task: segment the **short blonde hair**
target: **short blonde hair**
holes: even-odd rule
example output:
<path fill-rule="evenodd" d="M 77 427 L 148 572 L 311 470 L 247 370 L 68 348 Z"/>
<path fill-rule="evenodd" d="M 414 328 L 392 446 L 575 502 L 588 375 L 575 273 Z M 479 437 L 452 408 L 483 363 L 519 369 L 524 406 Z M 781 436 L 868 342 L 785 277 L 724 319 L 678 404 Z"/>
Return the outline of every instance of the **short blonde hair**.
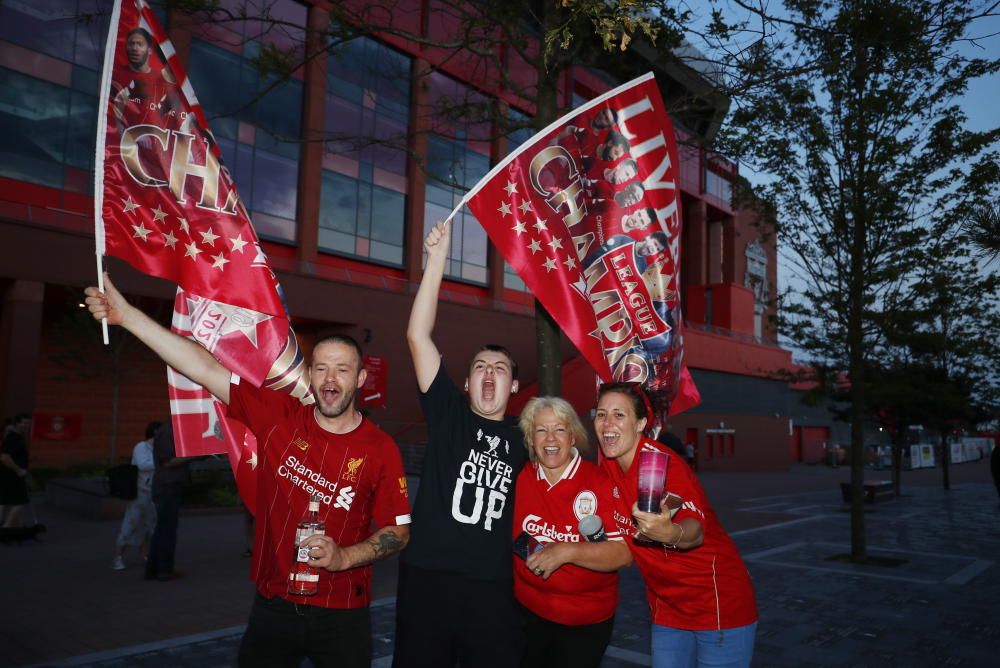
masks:
<path fill-rule="evenodd" d="M 587 433 L 577 414 L 569 402 L 559 397 L 545 396 L 532 398 L 525 406 L 520 415 L 519 424 L 524 436 L 524 440 L 531 462 L 537 461 L 533 446 L 533 440 L 535 428 L 535 419 L 539 411 L 546 409 L 551 409 L 557 418 L 565 423 L 574 439 L 574 447 L 583 454 L 589 451 L 589 442 Z"/>

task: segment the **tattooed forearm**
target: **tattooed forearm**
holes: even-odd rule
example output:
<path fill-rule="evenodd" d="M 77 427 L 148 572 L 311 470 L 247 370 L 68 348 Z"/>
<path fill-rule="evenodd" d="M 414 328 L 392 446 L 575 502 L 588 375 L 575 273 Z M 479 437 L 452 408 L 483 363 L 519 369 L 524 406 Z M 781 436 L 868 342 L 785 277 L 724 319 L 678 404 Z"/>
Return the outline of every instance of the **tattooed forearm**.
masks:
<path fill-rule="evenodd" d="M 369 563 L 379 560 L 402 550 L 408 542 L 409 534 L 409 527 L 405 526 L 394 526 L 390 527 L 385 527 L 374 534 L 366 541 L 371 550 Z"/>
<path fill-rule="evenodd" d="M 375 555 L 375 559 L 379 559 L 389 555 L 399 550 L 403 547 L 403 543 L 393 530 L 392 530 L 370 537 L 369 543 L 372 547 Z"/>

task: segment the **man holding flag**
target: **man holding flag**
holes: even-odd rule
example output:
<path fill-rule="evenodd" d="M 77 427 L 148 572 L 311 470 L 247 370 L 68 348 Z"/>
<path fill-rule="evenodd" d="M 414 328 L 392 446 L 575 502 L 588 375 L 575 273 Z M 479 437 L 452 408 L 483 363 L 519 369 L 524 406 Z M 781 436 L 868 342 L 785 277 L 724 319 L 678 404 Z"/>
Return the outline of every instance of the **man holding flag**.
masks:
<path fill-rule="evenodd" d="M 308 370 L 301 357 L 279 287 L 175 50 L 145 0 L 117 0 L 114 4 L 104 62 L 96 160 L 95 209 L 99 286 L 86 289 L 86 304 L 96 319 L 126 328 L 168 363 L 172 419 L 180 457 L 228 451 L 241 496 L 256 516 L 251 576 L 258 589 L 238 659 L 242 668 L 296 665 L 306 656 L 318 667 L 370 665 L 371 563 L 401 550 L 409 540 L 409 499 L 400 454 L 393 440 L 359 413 L 354 398 L 366 378 L 361 349 L 351 337 L 335 335 L 317 340 Z M 128 303 L 100 268 L 104 253 L 117 256 L 143 272 L 175 282 L 178 286 L 171 332 Z M 300 539 L 295 528 L 315 498 L 327 532 Z M 292 593 L 290 583 L 316 582 L 315 592 L 307 596 Z"/>
<path fill-rule="evenodd" d="M 251 572 L 258 589 L 240 651 L 240 668 L 296 665 L 306 656 L 317 666 L 368 666 L 371 659 L 369 605 L 371 597 L 371 563 L 404 549 L 409 537 L 409 505 L 400 453 L 391 438 L 362 416 L 355 406 L 356 393 L 366 378 L 359 346 L 350 338 L 339 334 L 319 340 L 314 348 L 309 380 L 317 403 L 311 407 L 286 394 L 252 386 L 231 373 L 203 347 L 164 328 L 127 302 L 105 275 L 105 291 L 87 287 L 85 303 L 95 319 L 124 327 L 179 372 L 208 389 L 217 399 L 229 407 L 229 415 L 245 423 L 258 438 L 257 496 L 263 503 L 258 510 Z M 300 544 L 309 549 L 310 566 L 328 571 L 320 576 L 318 593 L 308 598 L 287 593 L 296 550 L 295 524 L 304 516 L 310 495 L 320 495 L 327 535 L 313 535 Z M 369 535 L 372 519 L 380 528 Z"/>

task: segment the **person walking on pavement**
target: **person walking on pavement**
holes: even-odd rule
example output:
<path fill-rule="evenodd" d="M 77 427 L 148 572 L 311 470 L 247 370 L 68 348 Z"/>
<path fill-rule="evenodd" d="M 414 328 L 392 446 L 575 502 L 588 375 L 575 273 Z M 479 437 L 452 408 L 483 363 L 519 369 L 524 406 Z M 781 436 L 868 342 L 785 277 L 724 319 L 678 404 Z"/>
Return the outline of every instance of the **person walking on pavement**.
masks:
<path fill-rule="evenodd" d="M 369 668 L 371 661 L 371 563 L 404 549 L 409 537 L 410 508 L 400 452 L 390 437 L 360 414 L 354 400 L 366 377 L 359 345 L 349 336 L 336 334 L 319 339 L 314 346 L 308 373 L 315 403 L 307 406 L 292 396 L 245 384 L 201 346 L 162 327 L 126 301 L 105 274 L 105 291 L 87 287 L 85 303 L 95 319 L 124 327 L 179 372 L 204 387 L 228 407 L 228 416 L 244 423 L 257 438 L 256 489 L 257 506 L 251 572 L 257 590 L 237 659 L 241 668 L 297 666 L 307 657 L 316 668 Z M 316 570 L 316 593 L 304 596 L 289 592 L 290 574 L 300 558 Z M 299 540 L 296 529 L 315 495 L 320 497 L 319 519 L 326 524 L 326 533 Z M 154 440 L 154 449 L 159 453 L 160 433 Z"/>
<path fill-rule="evenodd" d="M 173 423 L 169 420 L 156 431 L 153 440 L 153 455 L 155 467 L 151 485 L 152 500 L 155 507 L 156 522 L 151 541 L 149 555 L 146 562 L 145 577 L 149 580 L 169 581 L 181 577 L 182 573 L 174 568 L 178 531 L 179 518 L 184 486 L 189 482 L 190 476 L 187 459 L 175 456 Z"/>
<path fill-rule="evenodd" d="M 28 467 L 28 440 L 31 430 L 32 419 L 29 413 L 20 413 L 14 417 L 12 425 L 3 438 L 0 448 L 0 521 L 4 528 L 17 528 L 23 525 L 22 514 L 30 499 L 27 485 Z"/>
<path fill-rule="evenodd" d="M 512 533 L 514 482 L 528 455 L 516 420 L 505 417 L 508 401 L 517 388 L 517 366 L 511 354 L 503 346 L 485 345 L 473 356 L 465 383 L 466 397 L 447 375 L 432 334 L 436 320 L 438 300 L 451 238 L 451 224 L 438 222 L 424 240 L 429 258 L 411 311 L 407 336 L 429 434 L 419 493 L 416 499 L 411 543 L 401 557 L 397 596 L 394 668 L 461 666 L 469 668 L 511 667 L 519 663 L 522 641 L 512 582 Z"/>
<path fill-rule="evenodd" d="M 147 555 L 148 544 L 156 525 L 156 512 L 152 497 L 152 482 L 155 466 L 153 447 L 153 439 L 162 422 L 149 422 L 145 432 L 145 438 L 134 446 L 130 463 L 138 468 L 136 498 L 128 502 L 116 542 L 115 556 L 112 566 L 114 570 L 125 570 L 124 554 L 126 547 L 139 547 L 144 559 Z"/>

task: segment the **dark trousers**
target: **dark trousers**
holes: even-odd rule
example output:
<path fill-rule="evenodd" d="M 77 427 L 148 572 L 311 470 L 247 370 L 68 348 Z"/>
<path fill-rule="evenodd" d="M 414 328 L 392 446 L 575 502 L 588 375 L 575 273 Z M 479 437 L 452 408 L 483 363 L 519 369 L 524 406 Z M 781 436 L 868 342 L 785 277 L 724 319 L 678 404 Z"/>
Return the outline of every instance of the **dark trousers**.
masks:
<path fill-rule="evenodd" d="M 331 609 L 288 602 L 278 597 L 268 599 L 256 593 L 248 624 L 239 649 L 238 668 L 299 668 L 302 658 L 309 658 L 316 668 L 369 668 L 371 661 L 371 628 L 369 608 L 347 609 Z"/>
<path fill-rule="evenodd" d="M 614 617 L 596 624 L 569 626 L 550 621 L 538 616 L 523 607 L 522 612 L 525 623 L 526 647 L 520 666 L 524 668 L 597 668 L 611 639 Z"/>
<path fill-rule="evenodd" d="M 519 664 L 523 639 L 511 580 L 495 581 L 477 580 L 456 574 L 427 570 L 401 564 L 397 592 L 395 651 L 392 668 L 451 668 L 456 665 L 466 668 L 512 668 Z"/>
<path fill-rule="evenodd" d="M 180 510 L 182 499 L 182 488 L 178 485 L 167 485 L 153 490 L 152 497 L 157 513 L 156 525 L 150 543 L 148 558 L 146 564 L 146 577 L 151 578 L 170 576 L 174 571 L 174 560 L 177 541 L 177 534 Z"/>

